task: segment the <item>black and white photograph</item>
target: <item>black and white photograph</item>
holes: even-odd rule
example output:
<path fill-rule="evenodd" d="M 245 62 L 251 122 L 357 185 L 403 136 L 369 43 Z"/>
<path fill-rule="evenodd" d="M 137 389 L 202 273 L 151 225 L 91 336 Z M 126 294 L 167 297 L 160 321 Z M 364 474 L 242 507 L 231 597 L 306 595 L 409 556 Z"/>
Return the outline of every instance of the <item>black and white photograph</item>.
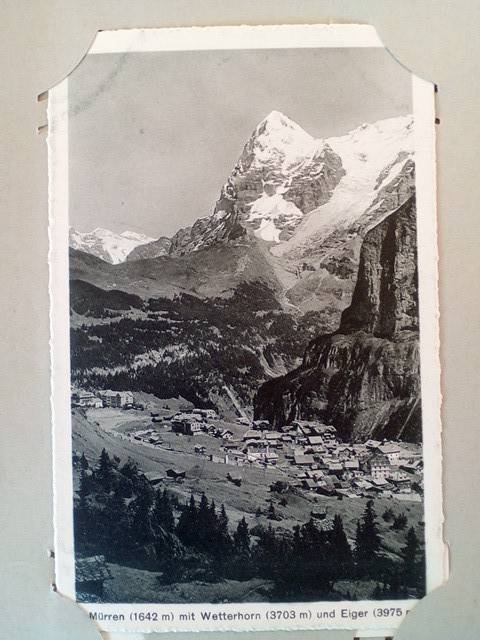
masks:
<path fill-rule="evenodd" d="M 424 432 L 428 428 L 422 408 L 421 350 L 420 321 L 416 147 L 412 76 L 384 47 L 331 47 L 112 52 L 87 56 L 68 78 L 68 229 L 71 481 L 75 598 L 81 603 L 241 604 L 419 600 L 427 593 L 424 486 Z"/>

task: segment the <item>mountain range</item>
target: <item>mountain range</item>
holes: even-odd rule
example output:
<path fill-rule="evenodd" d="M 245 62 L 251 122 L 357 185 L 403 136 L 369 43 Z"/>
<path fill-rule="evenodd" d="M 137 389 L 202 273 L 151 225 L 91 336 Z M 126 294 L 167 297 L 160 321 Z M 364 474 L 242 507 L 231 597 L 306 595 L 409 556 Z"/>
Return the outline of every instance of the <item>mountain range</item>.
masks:
<path fill-rule="evenodd" d="M 123 261 L 130 263 L 162 258 L 157 271 L 172 271 L 171 261 L 175 263 L 174 271 L 182 270 L 182 258 L 215 247 L 237 247 L 238 259 L 218 265 L 221 271 L 230 271 L 231 287 L 225 280 L 223 294 L 230 296 L 238 280 L 239 270 L 249 271 L 249 263 L 266 262 L 274 273 L 274 286 L 285 304 L 295 306 L 301 312 L 330 306 L 337 318 L 349 302 L 357 269 L 361 240 L 367 230 L 405 201 L 413 193 L 414 177 L 412 116 L 403 116 L 363 125 L 344 136 L 322 140 L 315 139 L 294 122 L 278 111 L 273 111 L 256 127 L 221 190 L 220 196 L 210 216 L 197 219 L 192 226 L 179 229 L 171 239 L 163 236 L 150 242 L 144 237 L 137 237 L 129 252 L 122 251 Z M 82 235 L 83 243 L 72 230 L 70 246 L 114 264 L 121 263 L 118 236 L 108 235 L 101 229 Z M 203 253 L 201 258 L 186 258 L 184 266 L 189 273 L 189 282 L 178 289 L 170 277 L 166 283 L 157 272 L 155 290 L 165 285 L 167 295 L 186 290 L 196 295 L 208 295 L 208 284 L 203 281 L 201 267 L 192 269 L 191 263 L 210 262 Z M 111 286 L 128 286 L 124 276 L 131 268 L 136 284 L 147 290 L 156 266 L 144 262 L 144 268 L 137 265 L 111 272 Z M 122 234 L 122 248 L 131 240 Z M 140 276 L 143 268 L 146 273 L 145 279 Z"/>
<path fill-rule="evenodd" d="M 178 230 L 172 237 L 130 239 L 136 246 L 120 251 L 118 240 L 100 230 L 85 235 L 71 231 L 70 273 L 72 281 L 73 377 L 78 374 L 82 383 L 118 387 L 136 384 L 152 393 L 161 393 L 167 375 L 170 379 L 168 393 L 175 396 L 175 390 L 194 402 L 226 407 L 224 387 L 236 390 L 242 403 L 255 407 L 255 412 L 277 424 L 296 415 L 306 415 L 313 410 L 295 399 L 290 408 L 278 409 L 283 377 L 294 370 L 297 389 L 312 382 L 311 365 L 307 376 L 304 371 L 307 353 L 317 336 L 344 335 L 349 308 L 361 309 L 358 290 L 367 238 L 407 202 L 414 203 L 413 117 L 403 116 L 363 125 L 343 136 L 317 140 L 282 113 L 274 110 L 256 126 L 223 186 L 210 216 L 198 218 L 192 225 Z M 364 413 L 364 422 L 343 404 L 342 417 L 328 410 L 346 437 L 366 434 L 369 428 L 381 430 L 371 412 Z M 157 332 L 160 315 L 171 349 Z M 115 322 L 119 335 L 105 333 L 104 324 Z M 117 358 L 127 342 L 134 356 Z M 397 352 L 407 362 L 414 352 Z M 109 341 L 108 357 L 101 353 Z M 244 365 L 232 366 L 232 358 Z M 186 375 L 192 384 L 185 389 Z M 362 295 L 371 296 L 367 286 Z"/>
<path fill-rule="evenodd" d="M 154 242 L 153 238 L 130 231 L 125 231 L 121 234 L 115 233 L 107 229 L 98 227 L 90 232 L 79 232 L 72 228 L 69 231 L 69 243 L 71 248 L 85 252 L 97 257 L 111 264 L 118 264 L 125 261 L 130 253 L 137 247 Z"/>

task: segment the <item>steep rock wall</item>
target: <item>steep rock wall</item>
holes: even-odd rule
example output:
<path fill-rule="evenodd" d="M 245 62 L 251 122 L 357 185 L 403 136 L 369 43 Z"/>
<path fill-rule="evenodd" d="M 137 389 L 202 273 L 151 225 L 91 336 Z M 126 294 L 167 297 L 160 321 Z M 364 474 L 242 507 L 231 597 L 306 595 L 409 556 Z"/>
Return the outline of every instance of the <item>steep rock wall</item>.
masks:
<path fill-rule="evenodd" d="M 417 441 L 421 440 L 421 413 L 420 390 L 416 240 L 416 215 L 415 200 L 412 196 L 406 203 L 367 233 L 362 246 L 358 276 L 351 304 L 343 313 L 339 329 L 335 333 L 318 337 L 308 345 L 301 366 L 288 374 L 265 383 L 259 390 L 255 400 L 255 417 L 268 419 L 276 428 L 296 418 L 310 419 L 315 418 L 334 424 L 344 438 L 358 441 L 373 436 Z"/>

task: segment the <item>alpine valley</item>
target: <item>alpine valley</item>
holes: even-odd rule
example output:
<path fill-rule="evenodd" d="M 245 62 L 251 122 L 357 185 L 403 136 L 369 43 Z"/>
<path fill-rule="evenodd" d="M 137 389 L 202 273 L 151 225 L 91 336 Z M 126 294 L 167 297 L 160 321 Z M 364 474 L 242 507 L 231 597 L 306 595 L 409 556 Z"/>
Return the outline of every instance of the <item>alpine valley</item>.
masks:
<path fill-rule="evenodd" d="M 346 439 L 363 440 L 373 435 L 416 441 L 420 440 L 417 283 L 413 143 L 413 118 L 407 115 L 364 125 L 339 137 L 317 140 L 282 113 L 273 111 L 256 127 L 224 183 L 210 216 L 200 218 L 168 239 L 160 231 L 156 240 L 126 232 L 119 239 L 102 229 L 83 235 L 71 229 L 70 262 L 72 380 L 83 388 L 128 389 L 151 393 L 161 398 L 182 397 L 202 407 L 214 407 L 225 416 L 240 411 L 265 418 L 276 428 L 295 418 L 318 418 L 335 426 Z"/>

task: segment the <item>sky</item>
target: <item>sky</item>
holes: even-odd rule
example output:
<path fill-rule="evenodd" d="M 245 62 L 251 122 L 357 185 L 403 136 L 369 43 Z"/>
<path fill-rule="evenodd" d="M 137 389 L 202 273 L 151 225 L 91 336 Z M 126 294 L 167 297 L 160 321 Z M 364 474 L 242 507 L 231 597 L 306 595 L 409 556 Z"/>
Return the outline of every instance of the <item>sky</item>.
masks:
<path fill-rule="evenodd" d="M 257 124 L 273 110 L 281 111 L 316 138 L 342 135 L 364 123 L 411 112 L 411 76 L 384 48 L 362 49 L 294 49 L 100 54 L 87 56 L 69 77 L 69 153 L 70 225 L 81 232 L 103 227 L 119 233 L 129 229 L 152 237 L 169 236 L 198 218 L 211 214 L 221 189 Z"/>

